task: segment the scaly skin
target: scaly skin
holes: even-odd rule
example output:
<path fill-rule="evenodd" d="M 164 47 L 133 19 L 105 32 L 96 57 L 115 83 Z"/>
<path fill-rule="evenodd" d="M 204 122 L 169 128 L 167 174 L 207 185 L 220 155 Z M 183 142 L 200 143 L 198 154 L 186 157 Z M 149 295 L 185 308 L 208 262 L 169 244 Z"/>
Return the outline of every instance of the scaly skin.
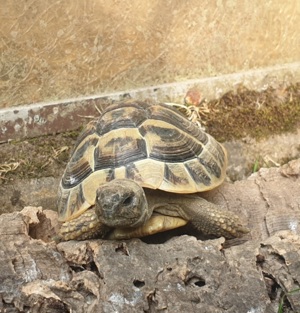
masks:
<path fill-rule="evenodd" d="M 110 228 L 100 223 L 95 211 L 94 206 L 86 211 L 81 215 L 77 218 L 63 223 L 61 226 L 58 236 L 57 241 L 80 240 L 84 240 L 94 238 L 103 238 Z"/>

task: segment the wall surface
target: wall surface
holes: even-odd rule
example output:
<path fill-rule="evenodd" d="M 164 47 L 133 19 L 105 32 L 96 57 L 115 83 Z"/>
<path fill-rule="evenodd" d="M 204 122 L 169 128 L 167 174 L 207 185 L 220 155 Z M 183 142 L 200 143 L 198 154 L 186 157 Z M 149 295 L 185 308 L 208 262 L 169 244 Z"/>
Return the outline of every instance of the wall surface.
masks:
<path fill-rule="evenodd" d="M 115 1 L 93 0 L 32 0 L 28 1 L 10 0 L 0 0 L 1 29 L 0 34 L 0 108 L 10 107 L 16 105 L 57 100 L 110 92 L 185 80 L 190 79 L 216 76 L 286 63 L 292 63 L 300 60 L 300 0 L 271 0 L 267 1 L 253 0 L 202 0 L 179 1 L 173 0 L 123 0 Z"/>

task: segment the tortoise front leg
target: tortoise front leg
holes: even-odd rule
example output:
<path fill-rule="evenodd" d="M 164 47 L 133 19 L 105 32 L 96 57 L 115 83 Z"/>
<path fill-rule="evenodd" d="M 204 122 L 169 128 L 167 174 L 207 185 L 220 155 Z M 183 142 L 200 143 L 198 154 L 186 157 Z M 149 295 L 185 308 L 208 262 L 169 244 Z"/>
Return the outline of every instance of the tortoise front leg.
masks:
<path fill-rule="evenodd" d="M 241 237 L 246 234 L 250 231 L 247 227 L 243 226 L 239 217 L 231 212 L 223 210 L 217 205 L 209 202 L 202 198 L 198 198 L 198 199 L 194 201 L 188 209 L 184 210 L 188 220 L 198 229 L 205 234 L 213 235 L 218 237 L 223 236 L 228 239 L 237 238 Z"/>
<path fill-rule="evenodd" d="M 97 238 L 103 238 L 111 228 L 103 224 L 99 221 L 98 217 L 95 212 L 95 208 L 92 207 L 78 217 L 72 220 L 63 223 L 55 240 L 58 241 L 79 240 L 83 240 Z"/>
<path fill-rule="evenodd" d="M 228 239 L 241 237 L 247 233 L 249 233 L 249 229 L 243 225 L 239 217 L 231 212 L 224 210 L 217 205 L 209 202 L 202 198 L 190 195 L 178 195 L 171 200 L 172 202 L 167 205 L 156 207 L 154 210 L 162 214 L 173 216 L 178 216 L 190 222 L 197 229 L 203 233 L 209 235 L 213 235 L 218 237 L 223 236 Z"/>

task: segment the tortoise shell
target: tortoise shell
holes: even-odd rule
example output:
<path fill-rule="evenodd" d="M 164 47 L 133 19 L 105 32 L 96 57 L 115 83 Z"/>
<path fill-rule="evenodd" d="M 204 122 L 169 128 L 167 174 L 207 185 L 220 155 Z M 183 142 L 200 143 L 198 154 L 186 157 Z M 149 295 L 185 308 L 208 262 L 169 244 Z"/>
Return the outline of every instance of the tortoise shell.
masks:
<path fill-rule="evenodd" d="M 136 181 L 143 187 L 162 190 L 175 193 L 192 193 L 205 191 L 216 187 L 224 181 L 227 163 L 226 150 L 212 137 L 203 131 L 179 112 L 163 104 L 152 104 L 136 101 L 130 101 L 109 106 L 98 119 L 90 122 L 78 139 L 62 178 L 60 185 L 58 207 L 59 221 L 67 221 L 77 217 L 95 204 L 96 191 L 99 186 L 117 178 L 125 178 Z"/>

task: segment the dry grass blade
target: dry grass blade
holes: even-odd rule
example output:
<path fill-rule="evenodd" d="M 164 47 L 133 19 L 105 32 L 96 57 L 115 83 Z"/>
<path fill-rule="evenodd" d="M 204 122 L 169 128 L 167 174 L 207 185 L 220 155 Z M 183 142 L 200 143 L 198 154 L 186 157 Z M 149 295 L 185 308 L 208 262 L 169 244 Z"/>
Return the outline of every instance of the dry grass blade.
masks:
<path fill-rule="evenodd" d="M 41 169 L 43 169 L 50 165 L 55 161 L 53 160 L 58 160 L 59 155 L 63 153 L 63 152 L 68 150 L 70 148 L 67 146 L 62 146 L 64 147 L 58 148 L 56 149 L 52 147 L 53 152 L 53 156 L 52 154 L 47 161 L 41 166 Z"/>
<path fill-rule="evenodd" d="M 55 159 L 57 159 L 59 155 L 65 151 L 66 151 L 70 148 L 68 146 L 64 146 L 62 147 L 57 149 L 51 148 L 53 149 L 53 153 L 54 153 L 52 157 Z"/>
<path fill-rule="evenodd" d="M 9 162 L 11 163 L 6 163 L 0 164 L 0 177 L 2 180 L 7 173 L 15 171 L 19 166 L 20 164 L 20 162 Z"/>
<path fill-rule="evenodd" d="M 94 106 L 96 111 L 98 112 L 99 116 L 101 116 L 107 106 L 107 105 L 100 104 L 100 107 L 99 107 L 95 104 Z M 97 118 L 97 116 L 91 115 L 83 115 L 77 114 L 78 117 L 80 117 L 88 119 L 92 119 L 92 120 L 96 118 Z"/>

